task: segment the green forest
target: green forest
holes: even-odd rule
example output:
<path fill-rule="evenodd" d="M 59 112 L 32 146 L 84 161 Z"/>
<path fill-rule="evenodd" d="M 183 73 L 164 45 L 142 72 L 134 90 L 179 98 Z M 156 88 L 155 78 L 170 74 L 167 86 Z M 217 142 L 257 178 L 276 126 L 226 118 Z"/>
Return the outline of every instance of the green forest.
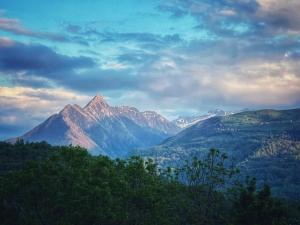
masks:
<path fill-rule="evenodd" d="M 71 146 L 65 147 L 51 146 L 45 142 L 37 143 L 26 143 L 19 141 L 15 144 L 0 142 L 0 223 L 4 225 L 125 225 L 252 225 L 293 225 L 300 224 L 300 204 L 291 200 L 279 199 L 272 196 L 272 188 L 266 184 L 261 188 L 256 188 L 256 181 L 254 177 L 247 177 L 242 183 L 237 180 L 238 169 L 229 165 L 227 156 L 216 149 L 211 149 L 205 158 L 194 158 L 187 162 L 180 168 L 161 168 L 150 159 L 143 159 L 135 156 L 128 159 L 111 159 L 105 156 L 92 156 L 84 148 Z"/>

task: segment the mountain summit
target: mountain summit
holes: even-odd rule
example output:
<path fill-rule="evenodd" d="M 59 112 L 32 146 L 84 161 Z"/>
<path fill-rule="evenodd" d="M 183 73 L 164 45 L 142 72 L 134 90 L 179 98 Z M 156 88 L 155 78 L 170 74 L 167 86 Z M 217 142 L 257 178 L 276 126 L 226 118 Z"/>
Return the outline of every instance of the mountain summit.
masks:
<path fill-rule="evenodd" d="M 83 108 L 77 105 L 68 104 L 57 114 L 52 115 L 48 119 L 19 138 L 32 142 L 41 141 L 45 141 L 55 145 L 79 145 L 88 149 L 93 154 L 102 154 L 114 157 L 121 157 L 126 155 L 132 148 L 152 146 L 159 143 L 166 138 L 178 132 L 179 128 L 157 113 L 152 111 L 141 112 L 136 108 L 127 106 L 115 107 L 108 104 L 102 96 L 97 95 Z"/>
<path fill-rule="evenodd" d="M 97 95 L 84 107 L 84 111 L 88 114 L 96 119 L 100 119 L 106 116 L 112 116 L 113 114 L 111 108 L 102 96 Z"/>
<path fill-rule="evenodd" d="M 103 96 L 97 95 L 83 108 L 87 109 L 85 108 L 92 108 L 97 107 L 108 108 L 109 106 L 107 102 L 105 100 Z"/>

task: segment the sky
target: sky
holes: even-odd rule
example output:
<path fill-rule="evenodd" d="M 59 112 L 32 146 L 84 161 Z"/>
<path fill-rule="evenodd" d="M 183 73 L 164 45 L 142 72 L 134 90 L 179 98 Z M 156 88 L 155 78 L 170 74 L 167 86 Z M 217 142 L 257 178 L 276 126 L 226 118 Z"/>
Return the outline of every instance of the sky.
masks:
<path fill-rule="evenodd" d="M 218 108 L 231 111 L 245 108 L 256 109 L 270 108 L 279 109 L 296 108 L 300 106 L 300 0 L 294 0 L 103 0 L 99 1 L 93 0 L 50 0 L 0 0 L 0 139 L 21 135 L 70 103 L 83 106 L 96 94 L 103 95 L 110 105 L 130 105 L 142 110 L 155 110 L 171 120 L 181 115 L 194 115 Z"/>

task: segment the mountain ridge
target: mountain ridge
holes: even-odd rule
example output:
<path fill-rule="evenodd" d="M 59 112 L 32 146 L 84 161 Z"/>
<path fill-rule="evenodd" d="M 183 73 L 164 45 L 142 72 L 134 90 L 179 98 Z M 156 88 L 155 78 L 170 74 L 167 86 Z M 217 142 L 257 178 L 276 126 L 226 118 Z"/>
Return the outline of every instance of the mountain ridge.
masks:
<path fill-rule="evenodd" d="M 145 147 L 157 144 L 167 137 L 172 135 L 179 131 L 179 128 L 163 117 L 155 112 L 151 111 L 140 112 L 138 109 L 128 106 L 110 106 L 102 96 L 96 95 L 91 101 L 86 104 L 83 108 L 76 104 L 72 105 L 68 104 L 58 113 L 54 114 L 37 126 L 23 135 L 17 138 L 32 142 L 37 141 L 46 141 L 51 144 L 60 145 L 79 145 L 88 149 L 93 154 L 101 154 L 108 155 L 112 157 L 117 157 L 126 155 L 129 149 L 137 147 Z M 9 139 L 12 141 L 17 139 Z"/>

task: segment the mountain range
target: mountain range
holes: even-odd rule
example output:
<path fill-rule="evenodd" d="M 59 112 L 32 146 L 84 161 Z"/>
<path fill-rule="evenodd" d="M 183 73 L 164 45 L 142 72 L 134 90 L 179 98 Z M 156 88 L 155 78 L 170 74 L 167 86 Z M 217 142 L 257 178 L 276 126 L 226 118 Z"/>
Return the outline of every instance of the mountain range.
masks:
<path fill-rule="evenodd" d="M 14 141 L 17 139 L 22 139 L 29 142 L 46 141 L 51 144 L 56 145 L 79 145 L 88 149 L 91 153 L 96 155 L 100 154 L 107 155 L 111 157 L 121 157 L 126 155 L 129 150 L 138 147 L 149 147 L 158 144 L 166 138 L 175 134 L 181 129 L 154 111 L 149 111 L 141 112 L 136 108 L 127 106 L 115 107 L 109 105 L 102 96 L 97 95 L 83 108 L 77 105 L 67 105 L 58 113 L 51 116 L 45 121 L 20 137 L 8 141 Z"/>

